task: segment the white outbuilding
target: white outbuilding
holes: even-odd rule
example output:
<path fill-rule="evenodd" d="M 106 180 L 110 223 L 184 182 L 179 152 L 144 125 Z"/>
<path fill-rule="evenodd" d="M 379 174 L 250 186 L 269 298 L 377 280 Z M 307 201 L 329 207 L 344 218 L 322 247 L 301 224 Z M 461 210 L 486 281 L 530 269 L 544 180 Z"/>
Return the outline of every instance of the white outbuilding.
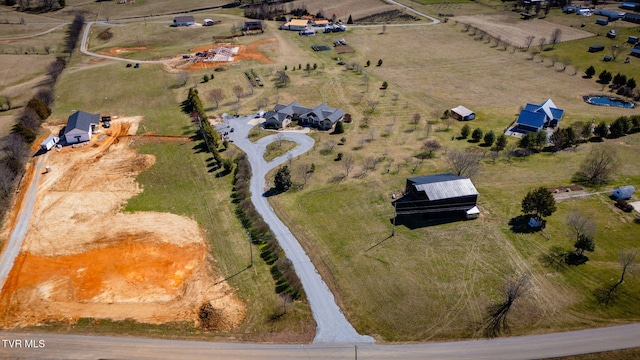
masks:
<path fill-rule="evenodd" d="M 59 141 L 59 137 L 55 136 L 50 136 L 43 140 L 40 144 L 40 149 L 44 151 L 48 151 L 54 147 Z"/>
<path fill-rule="evenodd" d="M 476 114 L 473 111 L 461 105 L 460 106 L 450 109 L 450 116 L 458 120 L 465 121 L 473 120 L 476 118 Z"/>

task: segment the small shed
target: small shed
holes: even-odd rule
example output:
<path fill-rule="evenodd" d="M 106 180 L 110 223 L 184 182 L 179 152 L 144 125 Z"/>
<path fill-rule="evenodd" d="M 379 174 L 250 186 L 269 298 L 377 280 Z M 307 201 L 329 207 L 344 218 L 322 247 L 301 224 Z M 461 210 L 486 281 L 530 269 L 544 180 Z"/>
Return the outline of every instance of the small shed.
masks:
<path fill-rule="evenodd" d="M 177 27 L 182 26 L 191 26 L 195 25 L 195 18 L 192 16 L 176 16 L 173 21 L 173 25 Z"/>
<path fill-rule="evenodd" d="M 636 45 L 631 49 L 630 54 L 631 55 L 638 57 L 640 57 L 640 44 Z"/>
<path fill-rule="evenodd" d="M 40 149 L 46 151 L 48 151 L 54 147 L 59 141 L 59 137 L 55 136 L 50 136 L 43 140 L 40 144 Z"/>
<path fill-rule="evenodd" d="M 544 221 L 541 219 L 537 218 L 534 216 L 532 216 L 529 221 L 528 224 L 529 227 L 534 228 L 539 228 L 543 226 L 544 225 Z"/>
<path fill-rule="evenodd" d="M 614 189 L 613 193 L 612 195 L 618 199 L 624 199 L 626 200 L 631 198 L 633 193 L 635 192 L 635 188 L 633 186 L 629 185 L 627 186 L 622 186 Z"/>
<path fill-rule="evenodd" d="M 636 36 L 628 36 L 627 43 L 632 44 L 636 44 L 638 42 L 639 38 Z"/>
<path fill-rule="evenodd" d="M 476 115 L 473 111 L 461 105 L 460 106 L 450 109 L 450 115 L 454 118 L 461 121 L 467 121 L 476 119 Z"/>
<path fill-rule="evenodd" d="M 609 21 L 608 19 L 601 18 L 597 18 L 599 19 L 596 19 L 596 24 L 601 25 L 608 25 Z"/>

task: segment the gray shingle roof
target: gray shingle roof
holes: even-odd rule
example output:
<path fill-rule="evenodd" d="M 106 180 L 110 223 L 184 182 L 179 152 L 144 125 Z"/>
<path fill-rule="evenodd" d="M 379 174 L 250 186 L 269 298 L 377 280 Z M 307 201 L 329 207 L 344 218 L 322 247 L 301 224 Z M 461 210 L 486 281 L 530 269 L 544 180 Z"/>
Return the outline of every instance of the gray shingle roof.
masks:
<path fill-rule="evenodd" d="M 72 130 L 77 129 L 85 131 L 89 131 L 91 128 L 91 124 L 99 124 L 100 114 L 93 114 L 82 111 L 77 111 L 69 117 L 64 133 L 66 134 Z"/>

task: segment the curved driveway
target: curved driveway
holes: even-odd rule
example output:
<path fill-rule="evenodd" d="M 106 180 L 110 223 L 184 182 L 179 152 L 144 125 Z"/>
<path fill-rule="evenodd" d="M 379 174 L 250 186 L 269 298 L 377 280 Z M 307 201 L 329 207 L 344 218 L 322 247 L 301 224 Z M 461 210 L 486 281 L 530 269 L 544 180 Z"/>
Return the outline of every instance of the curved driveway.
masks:
<path fill-rule="evenodd" d="M 254 143 L 249 140 L 248 135 L 253 125 L 249 124 L 251 117 L 232 118 L 224 113 L 223 117 L 228 124 L 234 128 L 234 132 L 229 133 L 231 140 L 246 153 L 252 169 L 252 178 L 250 184 L 252 200 L 256 209 L 270 227 L 289 260 L 293 263 L 295 270 L 301 281 L 317 325 L 314 343 L 349 343 L 374 342 L 373 338 L 359 335 L 347 320 L 336 303 L 333 295 L 318 273 L 315 267 L 301 246 L 290 231 L 276 215 L 264 195 L 265 189 L 265 176 L 271 170 L 285 162 L 290 158 L 296 157 L 313 148 L 314 140 L 305 134 L 290 132 L 282 132 L 282 139 L 296 142 L 298 146 L 285 154 L 267 163 L 264 159 L 263 155 L 268 144 L 277 140 L 275 135 L 264 137 Z M 224 131 L 224 125 L 218 127 L 220 131 Z"/>

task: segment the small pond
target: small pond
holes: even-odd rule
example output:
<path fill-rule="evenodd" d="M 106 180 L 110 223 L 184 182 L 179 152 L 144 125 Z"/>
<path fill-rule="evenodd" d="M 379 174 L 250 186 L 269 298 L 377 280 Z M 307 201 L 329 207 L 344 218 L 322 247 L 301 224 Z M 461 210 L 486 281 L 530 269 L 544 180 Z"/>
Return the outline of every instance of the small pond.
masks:
<path fill-rule="evenodd" d="M 636 104 L 634 102 L 622 99 L 622 98 L 603 95 L 591 95 L 587 96 L 584 96 L 584 101 L 588 103 L 593 105 L 604 106 L 612 106 L 626 108 L 635 108 Z"/>

